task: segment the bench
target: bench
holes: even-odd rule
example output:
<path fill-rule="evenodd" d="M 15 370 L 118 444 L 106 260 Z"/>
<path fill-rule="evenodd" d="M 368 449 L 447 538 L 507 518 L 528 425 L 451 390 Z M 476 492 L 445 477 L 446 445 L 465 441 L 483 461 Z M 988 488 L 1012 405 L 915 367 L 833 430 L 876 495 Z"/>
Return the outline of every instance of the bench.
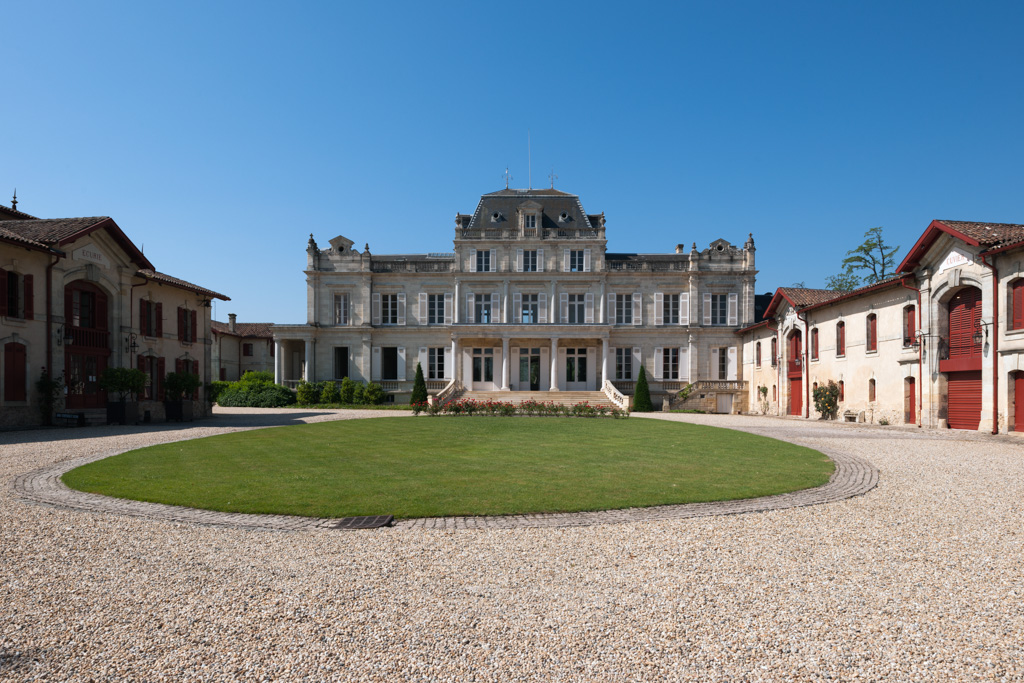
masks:
<path fill-rule="evenodd" d="M 57 412 L 55 415 L 55 419 L 59 425 L 82 427 L 86 425 L 86 417 L 84 412 Z"/>

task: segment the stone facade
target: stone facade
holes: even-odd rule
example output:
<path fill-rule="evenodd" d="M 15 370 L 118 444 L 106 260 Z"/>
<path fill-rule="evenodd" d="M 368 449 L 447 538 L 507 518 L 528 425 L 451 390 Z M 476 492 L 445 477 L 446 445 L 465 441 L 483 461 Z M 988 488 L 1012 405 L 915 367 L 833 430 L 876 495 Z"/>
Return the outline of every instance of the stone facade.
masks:
<path fill-rule="evenodd" d="M 214 378 L 223 381 L 237 381 L 245 372 L 273 372 L 275 347 L 271 330 L 272 323 L 238 323 L 235 314 L 229 314 L 229 323 L 215 321 L 211 322 L 212 340 L 212 364 Z"/>

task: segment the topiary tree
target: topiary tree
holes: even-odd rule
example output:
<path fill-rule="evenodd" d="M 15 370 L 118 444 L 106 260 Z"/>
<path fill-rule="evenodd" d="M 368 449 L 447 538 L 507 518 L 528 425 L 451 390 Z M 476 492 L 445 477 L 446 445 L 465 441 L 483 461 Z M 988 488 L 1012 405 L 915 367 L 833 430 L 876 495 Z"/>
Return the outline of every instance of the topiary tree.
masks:
<path fill-rule="evenodd" d="M 350 404 L 354 403 L 354 397 L 355 383 L 348 377 L 342 378 L 342 380 L 339 392 L 339 402 L 343 404 Z"/>
<path fill-rule="evenodd" d="M 417 362 L 416 370 L 412 392 L 410 400 L 411 404 L 425 403 L 428 397 L 428 393 L 423 374 L 421 364 Z"/>
<path fill-rule="evenodd" d="M 820 413 L 823 419 L 833 420 L 837 418 L 838 408 L 839 387 L 833 380 L 829 380 L 828 385 L 820 385 L 813 390 L 813 398 L 816 411 Z"/>
<path fill-rule="evenodd" d="M 326 404 L 335 404 L 340 403 L 340 393 L 337 384 L 332 381 L 326 381 L 322 383 L 323 387 L 320 398 L 320 402 Z"/>
<path fill-rule="evenodd" d="M 638 412 L 649 412 L 653 411 L 653 406 L 651 401 L 650 392 L 644 367 L 641 365 L 634 393 L 634 398 L 632 410 Z"/>
<path fill-rule="evenodd" d="M 301 405 L 311 405 L 320 403 L 320 387 L 318 383 L 302 381 L 297 387 L 296 394 L 297 403 Z"/>

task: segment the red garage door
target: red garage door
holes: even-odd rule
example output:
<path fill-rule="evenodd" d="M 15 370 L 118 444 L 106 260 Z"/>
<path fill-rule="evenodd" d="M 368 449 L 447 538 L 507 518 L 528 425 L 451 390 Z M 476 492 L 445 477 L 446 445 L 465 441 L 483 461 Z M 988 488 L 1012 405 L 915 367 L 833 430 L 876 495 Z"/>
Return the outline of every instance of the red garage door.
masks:
<path fill-rule="evenodd" d="M 802 382 L 801 378 L 790 378 L 789 382 L 790 392 L 790 415 L 798 416 L 802 416 L 803 407 L 802 402 Z"/>
<path fill-rule="evenodd" d="M 948 373 L 948 424 L 950 428 L 977 430 L 980 422 L 982 391 L 982 382 L 981 371 L 955 372 Z"/>

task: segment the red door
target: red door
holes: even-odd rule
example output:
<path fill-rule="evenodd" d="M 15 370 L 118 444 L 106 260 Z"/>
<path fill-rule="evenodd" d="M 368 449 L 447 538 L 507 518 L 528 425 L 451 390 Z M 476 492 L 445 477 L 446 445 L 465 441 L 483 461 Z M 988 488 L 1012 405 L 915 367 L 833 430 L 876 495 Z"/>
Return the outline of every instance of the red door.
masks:
<path fill-rule="evenodd" d="M 106 393 L 99 386 L 99 378 L 107 366 L 110 353 L 110 338 L 108 320 L 107 296 L 101 289 L 86 281 L 75 281 L 65 287 L 65 324 L 70 340 L 65 346 L 65 381 L 67 385 L 66 405 L 68 409 L 103 408 L 106 404 Z"/>
<path fill-rule="evenodd" d="M 801 416 L 803 408 L 802 401 L 802 379 L 799 377 L 794 377 L 789 379 L 790 397 L 790 415 Z"/>
<path fill-rule="evenodd" d="M 917 402 L 916 395 L 916 382 L 915 378 L 911 377 L 906 379 L 907 390 L 906 395 L 908 403 L 905 422 L 908 424 L 916 424 L 917 420 L 916 411 L 916 406 Z"/>
<path fill-rule="evenodd" d="M 1014 378 L 1014 414 L 1015 418 L 1014 431 L 1024 432 L 1024 372 L 1016 372 Z"/>
<path fill-rule="evenodd" d="M 972 371 L 968 372 L 954 372 L 948 373 L 948 424 L 950 428 L 977 430 L 980 422 L 982 391 L 982 382 L 981 371 Z"/>

